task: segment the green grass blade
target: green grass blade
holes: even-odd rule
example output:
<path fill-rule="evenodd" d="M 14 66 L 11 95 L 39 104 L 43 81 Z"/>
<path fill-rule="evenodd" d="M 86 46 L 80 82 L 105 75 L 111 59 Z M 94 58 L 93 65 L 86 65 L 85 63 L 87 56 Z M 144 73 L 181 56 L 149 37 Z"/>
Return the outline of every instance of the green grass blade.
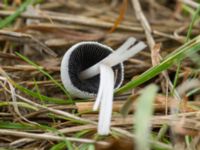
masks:
<path fill-rule="evenodd" d="M 34 78 L 34 83 L 36 90 L 37 95 L 39 96 L 39 100 L 42 101 L 44 101 L 42 98 L 39 88 L 36 81 L 35 80 Z"/>
<path fill-rule="evenodd" d="M 19 16 L 20 16 L 20 14 L 24 12 L 28 6 L 32 4 L 33 2 L 33 0 L 26 0 L 25 2 L 21 4 L 19 8 L 15 11 L 15 13 L 7 17 L 3 20 L 0 21 L 0 29 L 1 29 L 8 25 L 12 22 Z"/>
<path fill-rule="evenodd" d="M 153 103 L 155 99 L 156 94 L 158 90 L 158 87 L 155 85 L 148 85 L 143 91 L 142 89 L 142 93 L 138 99 L 137 98 L 136 111 L 134 116 L 135 124 L 135 130 L 136 140 L 137 150 L 148 150 L 150 149 L 150 145 L 148 141 L 148 140 L 150 137 L 150 133 L 151 129 L 150 128 L 151 122 L 151 117 L 153 113 L 154 108 L 153 107 Z"/>
<path fill-rule="evenodd" d="M 193 17 L 191 22 L 187 33 L 186 41 L 187 43 L 190 39 L 192 33 L 192 29 L 196 20 L 197 20 L 200 10 L 200 4 L 199 6 L 195 12 L 194 11 Z M 173 89 L 171 93 L 172 93 L 173 96 L 174 94 L 174 90 L 176 87 L 178 79 L 181 66 L 181 62 L 182 61 L 178 62 L 178 66 L 176 71 L 175 78 L 173 84 Z M 198 60 L 199 58 L 198 53 L 194 53 L 196 54 L 192 54 L 194 55 L 190 57 L 194 62 L 198 63 L 198 65 L 200 64 Z"/>
<path fill-rule="evenodd" d="M 42 95 L 40 94 L 39 96 L 37 92 L 34 92 L 18 84 L 14 83 L 14 85 L 17 89 L 26 94 L 35 98 L 40 99 L 44 101 L 47 101 L 51 103 L 60 104 L 73 104 L 73 102 L 57 98 L 48 97 L 44 95 Z"/>
<path fill-rule="evenodd" d="M 185 138 L 185 142 L 187 146 L 187 150 L 193 150 L 192 146 L 191 145 L 191 137 L 188 135 L 186 135 Z"/>
<path fill-rule="evenodd" d="M 120 112 L 124 118 L 125 117 L 129 114 L 129 113 L 132 107 L 133 107 L 132 103 L 133 105 L 133 98 L 132 100 L 133 96 L 131 96 L 133 95 L 129 96 L 125 103 L 123 105 L 120 111 Z"/>
<path fill-rule="evenodd" d="M 190 22 L 189 28 L 187 34 L 186 42 L 190 40 L 192 32 L 193 27 L 195 23 L 199 17 L 200 11 L 200 5 L 199 5 L 195 12 L 194 12 L 191 23 Z M 196 54 L 193 54 L 190 58 L 192 61 L 198 64 L 199 67 L 200 65 L 199 59 L 200 57 L 198 53 L 194 53 Z"/>
<path fill-rule="evenodd" d="M 0 128 L 3 129 L 11 129 L 26 130 L 32 130 L 36 129 L 32 127 L 34 126 L 29 125 L 24 123 L 25 124 L 20 123 L 16 123 L 7 121 L 0 121 Z"/>
<path fill-rule="evenodd" d="M 189 6 L 185 4 L 182 5 L 183 13 L 186 15 L 194 15 L 195 12 L 194 9 Z"/>
<path fill-rule="evenodd" d="M 62 142 L 58 142 L 60 143 L 53 145 L 55 146 L 52 146 L 50 150 L 58 150 L 63 149 L 67 147 L 68 147 L 69 150 L 69 145 L 66 144 L 68 143 Z M 91 131 L 89 130 L 82 130 L 84 131 L 79 131 L 76 135 L 75 133 L 75 137 L 79 138 L 80 137 L 88 133 L 89 132 Z M 88 147 L 88 144 L 87 145 Z"/>
<path fill-rule="evenodd" d="M 59 150 L 66 149 L 66 143 L 62 141 L 63 142 L 58 142 L 60 143 L 54 145 L 49 149 L 52 150 Z"/>
<path fill-rule="evenodd" d="M 192 31 L 192 29 L 196 20 L 197 20 L 200 12 L 200 4 L 194 14 L 191 22 L 187 33 L 187 37 L 186 42 L 190 40 L 191 35 Z"/>
<path fill-rule="evenodd" d="M 163 71 L 167 69 L 175 63 L 200 50 L 200 35 L 192 40 L 186 43 L 175 51 L 167 56 L 160 64 L 156 66 L 149 69 L 135 79 L 129 82 L 119 89 L 115 91 L 117 92 L 115 93 L 122 93 L 131 89 L 142 84 L 143 83 L 154 77 Z"/>
<path fill-rule="evenodd" d="M 89 144 L 88 149 L 89 150 L 95 150 L 95 146 L 93 144 Z"/>
<path fill-rule="evenodd" d="M 27 103 L 21 102 L 16 102 L 16 104 L 20 107 L 21 107 L 33 110 L 38 111 L 38 108 L 35 107 Z M 3 101 L 5 102 L 0 102 L 0 107 L 4 106 L 13 105 L 13 102 L 9 102 Z"/>
<path fill-rule="evenodd" d="M 162 137 L 163 139 L 169 127 L 167 124 L 163 124 L 159 131 L 157 136 L 156 139 L 158 141 L 162 139 Z"/>
<path fill-rule="evenodd" d="M 188 92 L 186 95 L 188 97 L 200 91 L 200 87 L 199 87 L 197 88 L 196 88 Z"/>
<path fill-rule="evenodd" d="M 75 137 L 79 138 L 83 136 L 91 131 L 92 130 L 89 129 L 80 131 L 79 132 L 75 134 Z"/>
<path fill-rule="evenodd" d="M 79 147 L 80 150 L 95 150 L 95 146 L 92 144 L 81 144 Z"/>

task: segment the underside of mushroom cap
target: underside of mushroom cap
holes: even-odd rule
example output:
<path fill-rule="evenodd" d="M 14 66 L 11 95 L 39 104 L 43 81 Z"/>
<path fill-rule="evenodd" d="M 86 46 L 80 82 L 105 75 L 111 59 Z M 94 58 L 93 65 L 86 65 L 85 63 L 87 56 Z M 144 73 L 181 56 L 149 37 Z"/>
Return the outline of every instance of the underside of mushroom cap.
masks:
<path fill-rule="evenodd" d="M 109 47 L 99 43 L 95 42 L 82 42 L 75 45 L 68 50 L 65 55 L 62 61 L 61 68 L 61 77 L 64 85 L 67 90 L 73 95 L 77 97 L 84 98 L 94 97 L 97 94 L 99 86 L 100 80 L 99 74 L 91 78 L 85 80 L 81 80 L 79 77 L 80 73 L 86 69 L 92 66 L 103 59 L 107 56 L 112 53 L 113 50 Z M 122 63 L 121 63 L 111 68 L 113 68 L 115 75 L 115 88 L 117 88 L 122 84 L 123 78 L 124 69 Z M 65 68 L 65 73 L 62 72 L 62 68 Z M 67 61 L 68 62 L 63 62 L 63 61 Z"/>

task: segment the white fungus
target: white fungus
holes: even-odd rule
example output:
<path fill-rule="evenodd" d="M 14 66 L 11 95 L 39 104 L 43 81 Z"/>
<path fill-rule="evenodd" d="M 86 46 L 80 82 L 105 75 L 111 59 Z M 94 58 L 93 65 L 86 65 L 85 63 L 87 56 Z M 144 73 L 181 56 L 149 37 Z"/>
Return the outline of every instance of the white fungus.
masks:
<path fill-rule="evenodd" d="M 92 110 L 99 110 L 98 135 L 108 135 L 110 131 L 111 117 L 112 116 L 113 98 L 114 89 L 119 88 L 122 83 L 124 74 L 124 70 L 122 62 L 128 59 L 136 54 L 145 48 L 147 46 L 142 42 L 137 42 L 135 38 L 129 38 L 124 44 L 114 51 L 109 47 L 99 43 L 95 42 L 82 42 L 75 45 L 70 48 L 66 53 L 63 58 L 61 65 L 61 78 L 64 85 L 67 90 L 73 95 L 77 97 L 84 98 L 92 98 L 97 97 Z"/>

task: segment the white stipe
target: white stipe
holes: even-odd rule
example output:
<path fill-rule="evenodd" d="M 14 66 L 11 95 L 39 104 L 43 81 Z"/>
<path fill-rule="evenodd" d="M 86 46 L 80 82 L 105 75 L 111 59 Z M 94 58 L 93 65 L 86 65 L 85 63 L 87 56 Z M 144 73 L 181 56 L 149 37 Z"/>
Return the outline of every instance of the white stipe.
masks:
<path fill-rule="evenodd" d="M 106 74 L 103 74 L 104 71 L 101 64 L 100 67 L 100 82 L 97 96 L 93 107 L 93 111 L 97 111 L 99 107 L 100 102 L 102 98 L 104 88 L 106 87 L 106 83 L 104 79 L 106 79 Z"/>
<path fill-rule="evenodd" d="M 116 51 L 117 54 L 115 54 L 115 51 L 112 55 L 111 53 L 112 57 L 109 59 L 105 58 L 103 62 L 104 63 L 110 66 L 111 67 L 117 65 L 117 64 L 126 60 L 138 53 L 146 47 L 146 46 L 143 42 L 139 42 L 139 43 L 132 47 L 128 50 L 123 53 L 118 54 Z"/>
<path fill-rule="evenodd" d="M 109 55 L 101 61 L 100 60 L 99 64 L 102 63 L 106 64 L 110 64 L 111 60 L 111 59 L 115 58 L 119 58 L 119 56 L 122 56 L 131 46 L 132 45 L 136 42 L 136 39 L 132 37 L 130 38 L 126 41 L 122 44 L 124 45 L 122 45 L 116 50 L 111 54 Z M 98 64 L 99 63 L 95 64 L 98 65 Z"/>
<path fill-rule="evenodd" d="M 99 105 L 100 106 L 99 115 L 98 130 L 98 134 L 101 135 L 108 135 L 110 131 L 111 118 L 112 114 L 113 101 L 114 83 L 114 73 L 111 67 L 107 66 L 108 65 L 101 64 L 100 67 L 100 85 L 96 101 L 94 105 L 94 109 L 98 109 Z"/>
<path fill-rule="evenodd" d="M 140 42 L 135 45 L 129 49 L 128 49 L 131 45 L 135 43 L 135 39 L 134 38 L 128 39 L 121 47 L 117 49 L 118 50 L 109 55 L 101 61 L 89 68 L 80 73 L 80 78 L 83 79 L 87 79 L 92 77 L 100 73 L 99 66 L 101 64 L 105 64 L 111 67 L 112 67 L 128 59 L 138 53 L 146 47 L 146 44 L 142 42 Z"/>
<path fill-rule="evenodd" d="M 136 41 L 136 39 L 132 37 L 131 37 L 123 43 L 119 48 L 117 48 L 115 52 L 119 54 L 125 52 L 129 47 L 130 49 L 130 46 L 134 44 Z"/>
<path fill-rule="evenodd" d="M 136 42 L 136 39 L 132 37 L 130 38 L 124 43 L 116 50 L 115 55 L 118 55 L 124 52 L 125 51 L 132 45 Z M 98 108 L 100 103 L 100 99 L 103 97 L 101 97 L 102 95 L 103 87 L 106 87 L 107 83 L 103 82 L 103 80 L 100 80 L 100 83 L 97 96 L 95 103 L 93 107 L 93 111 L 97 111 Z M 107 60 L 112 59 L 112 55 L 110 55 L 105 59 Z M 101 73 L 100 75 L 100 79 L 104 78 L 104 74 Z"/>

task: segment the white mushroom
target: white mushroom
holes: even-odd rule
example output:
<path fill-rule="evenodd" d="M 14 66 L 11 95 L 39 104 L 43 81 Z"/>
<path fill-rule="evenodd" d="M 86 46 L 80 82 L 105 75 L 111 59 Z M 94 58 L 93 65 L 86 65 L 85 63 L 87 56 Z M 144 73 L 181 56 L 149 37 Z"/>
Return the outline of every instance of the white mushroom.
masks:
<path fill-rule="evenodd" d="M 136 42 L 136 38 L 129 38 L 124 44 L 115 51 L 114 51 L 109 47 L 99 43 L 95 42 L 81 42 L 71 47 L 65 54 L 62 61 L 61 66 L 61 78 L 63 83 L 65 87 L 73 96 L 81 98 L 90 98 L 97 97 L 94 105 L 93 110 L 100 108 L 98 128 L 98 134 L 103 135 L 108 135 L 110 131 L 110 127 L 112 112 L 113 96 L 114 90 L 120 87 L 122 83 L 124 76 L 124 68 L 122 62 L 133 56 L 145 48 L 147 46 L 142 42 Z"/>

